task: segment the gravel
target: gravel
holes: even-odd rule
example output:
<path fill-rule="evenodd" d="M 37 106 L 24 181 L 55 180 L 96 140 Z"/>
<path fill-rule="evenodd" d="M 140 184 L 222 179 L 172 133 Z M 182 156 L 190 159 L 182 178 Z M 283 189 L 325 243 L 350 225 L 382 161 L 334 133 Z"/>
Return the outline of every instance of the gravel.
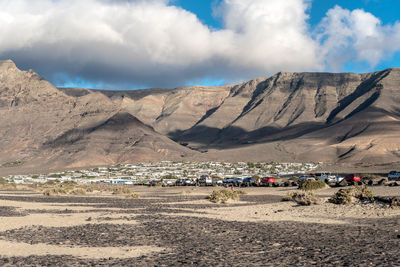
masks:
<path fill-rule="evenodd" d="M 398 251 L 400 244 L 400 217 L 362 220 L 354 219 L 353 224 L 323 224 L 292 222 L 245 222 L 225 221 L 216 219 L 175 215 L 186 204 L 172 206 L 164 203 L 203 199 L 197 196 L 169 196 L 159 200 L 149 199 L 132 199 L 59 197 L 55 198 L 8 196 L 0 198 L 13 198 L 11 200 L 66 203 L 79 203 L 89 207 L 95 203 L 103 203 L 102 207 L 120 207 L 121 211 L 107 211 L 118 213 L 126 213 L 125 219 L 140 222 L 136 225 L 122 224 L 109 224 L 107 217 L 101 224 L 93 224 L 87 219 L 87 224 L 69 227 L 54 227 L 32 226 L 0 232 L 0 239 L 36 244 L 41 243 L 55 245 L 66 244 L 72 246 L 104 247 L 145 246 L 155 246 L 166 248 L 163 252 L 129 259 L 108 258 L 99 260 L 78 258 L 65 255 L 31 256 L 27 257 L 0 257 L 0 266 L 180 266 L 184 265 L 209 266 L 400 266 L 400 255 Z M 249 201 L 256 203 L 271 203 L 281 200 L 274 196 L 264 197 L 244 196 Z M 23 216 L 11 208 L 0 207 L 0 216 Z M 203 208 L 210 205 L 191 206 L 191 208 Z M 131 210 L 140 207 L 144 210 Z M 172 216 L 157 214 L 161 212 Z"/>

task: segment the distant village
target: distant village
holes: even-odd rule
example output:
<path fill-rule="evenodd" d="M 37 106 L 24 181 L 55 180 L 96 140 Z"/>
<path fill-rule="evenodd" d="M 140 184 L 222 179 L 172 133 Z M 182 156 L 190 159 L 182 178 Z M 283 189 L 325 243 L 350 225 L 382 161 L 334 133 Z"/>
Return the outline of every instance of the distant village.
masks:
<path fill-rule="evenodd" d="M 267 163 L 262 163 L 240 162 L 236 163 L 206 162 L 197 163 L 189 162 L 177 162 L 163 161 L 165 162 L 153 163 L 129 164 L 120 164 L 108 167 L 100 167 L 83 170 L 78 170 L 59 172 L 44 174 L 22 175 L 11 175 L 4 178 L 10 182 L 18 184 L 43 183 L 56 180 L 61 182 L 66 181 L 74 181 L 80 183 L 142 184 L 147 184 L 153 181 L 167 179 L 196 179 L 203 175 L 207 174 L 214 179 L 223 179 L 229 177 L 251 177 L 258 176 L 260 177 L 272 175 L 278 177 L 282 177 L 293 176 L 311 172 L 320 166 L 314 163 L 277 163 L 273 162 Z"/>

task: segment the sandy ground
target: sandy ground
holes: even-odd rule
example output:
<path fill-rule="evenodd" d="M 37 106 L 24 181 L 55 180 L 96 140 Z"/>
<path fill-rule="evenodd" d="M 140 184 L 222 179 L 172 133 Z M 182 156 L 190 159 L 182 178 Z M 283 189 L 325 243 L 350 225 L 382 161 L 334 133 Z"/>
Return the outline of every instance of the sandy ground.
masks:
<path fill-rule="evenodd" d="M 269 225 L 290 225 L 294 229 L 320 227 L 343 227 L 347 229 L 351 227 L 367 228 L 376 224 L 370 222 L 383 220 L 388 223 L 400 224 L 400 208 L 392 208 L 379 204 L 363 204 L 339 205 L 328 203 L 327 199 L 336 192 L 338 188 L 329 188 L 317 191 L 322 201 L 319 205 L 307 206 L 299 206 L 293 202 L 281 202 L 280 198 L 296 188 L 243 188 L 246 193 L 239 201 L 222 204 L 211 203 L 204 198 L 215 188 L 195 187 L 154 188 L 144 187 L 133 188 L 141 197 L 137 199 L 126 199 L 98 193 L 85 196 L 64 196 L 46 197 L 34 192 L 20 192 L 0 191 L 0 258 L 4 260 L 2 264 L 11 263 L 21 266 L 32 264 L 49 264 L 49 259 L 56 265 L 63 266 L 63 262 L 57 261 L 58 257 L 71 256 L 69 264 L 100 264 L 99 260 L 105 264 L 125 265 L 124 259 L 134 260 L 135 264 L 163 264 L 167 265 L 186 264 L 192 265 L 190 260 L 200 253 L 197 249 L 205 236 L 214 239 L 233 231 L 230 227 L 228 233 L 223 230 L 215 232 L 201 226 L 207 222 L 223 229 L 233 224 L 242 227 L 240 233 L 248 231 L 245 225 L 259 226 L 254 229 L 261 229 Z M 190 240 L 192 248 L 184 254 L 197 253 L 194 257 L 181 260 L 173 248 L 193 235 L 193 231 L 197 231 L 195 235 L 203 233 L 197 240 Z M 400 196 L 400 187 L 375 186 L 370 188 L 379 196 Z M 293 241 L 284 241 L 279 237 L 269 243 L 277 249 Z M 260 244 L 252 244 L 251 239 L 247 245 L 250 250 L 257 250 Z M 302 260 L 289 257 L 287 263 L 300 264 Z M 214 263 L 199 256 L 198 262 L 206 265 Z M 262 263 L 251 258 L 244 262 L 255 265 Z M 289 248 L 292 244 L 287 249 L 287 255 L 292 255 Z M 256 239 L 266 233 L 258 233 Z M 250 234 L 246 234 L 241 240 L 248 238 Z M 400 230 L 391 228 L 395 234 Z M 221 256 L 216 252 L 215 259 Z M 49 255 L 54 258 L 42 258 Z M 163 235 L 169 236 L 164 241 Z"/>
<path fill-rule="evenodd" d="M 338 189 L 336 188 L 326 188 L 328 189 L 318 190 L 317 193 L 321 199 L 321 205 L 305 206 L 300 206 L 292 202 L 285 202 L 262 204 L 255 204 L 242 201 L 234 202 L 242 206 L 230 207 L 226 207 L 220 204 L 215 204 L 214 207 L 201 210 L 197 209 L 178 209 L 190 211 L 190 214 L 185 212 L 172 214 L 165 213 L 164 215 L 180 216 L 197 216 L 223 220 L 249 222 L 275 221 L 289 221 L 310 223 L 333 224 L 341 224 L 352 223 L 353 219 L 379 218 L 400 216 L 400 208 L 394 209 L 377 204 L 361 205 L 357 204 L 345 205 L 336 205 L 328 202 L 329 197 L 333 195 Z M 296 191 L 292 188 L 248 188 L 244 189 L 249 196 L 255 196 L 267 193 L 272 195 L 283 196 L 289 192 Z M 384 196 L 400 196 L 400 187 L 381 187 L 370 187 L 375 195 Z M 206 205 L 210 202 L 205 199 L 183 202 L 170 204 Z M 190 194 L 204 196 L 212 190 L 203 188 L 194 188 Z"/>

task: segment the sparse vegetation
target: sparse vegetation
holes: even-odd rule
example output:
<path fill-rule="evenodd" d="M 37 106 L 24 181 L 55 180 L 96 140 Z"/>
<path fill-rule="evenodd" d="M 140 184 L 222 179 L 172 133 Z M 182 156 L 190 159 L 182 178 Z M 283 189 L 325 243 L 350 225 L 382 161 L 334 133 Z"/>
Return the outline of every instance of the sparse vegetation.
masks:
<path fill-rule="evenodd" d="M 64 195 L 68 193 L 66 189 L 64 188 L 56 187 L 52 187 L 54 188 L 49 188 L 44 190 L 43 193 L 43 195 L 47 196 L 60 195 Z"/>
<path fill-rule="evenodd" d="M 320 201 L 318 197 L 313 193 L 309 191 L 304 191 L 302 192 L 294 192 L 292 196 L 292 200 L 298 204 L 304 206 L 309 206 L 314 204 L 318 204 Z"/>
<path fill-rule="evenodd" d="M 382 177 L 381 176 L 376 174 L 364 173 L 366 174 L 361 174 L 360 177 L 362 181 L 374 179 L 378 179 Z"/>
<path fill-rule="evenodd" d="M 86 191 L 84 188 L 76 188 L 72 189 L 70 192 L 69 190 L 69 194 L 76 195 L 86 195 L 87 192 Z"/>
<path fill-rule="evenodd" d="M 393 207 L 399 207 L 400 205 L 400 197 L 394 197 L 390 199 L 392 200 L 391 201 L 390 205 Z"/>
<path fill-rule="evenodd" d="M 49 176 L 47 177 L 54 178 L 60 178 L 63 176 L 60 174 L 49 174 Z"/>
<path fill-rule="evenodd" d="M 16 160 L 18 161 L 7 162 L 1 165 L 3 167 L 14 167 L 21 166 L 25 163 L 24 162 L 20 160 Z"/>
<path fill-rule="evenodd" d="M 130 195 L 128 194 L 133 194 L 134 192 L 131 188 L 125 187 L 115 187 L 117 188 L 113 188 L 112 194 L 115 195 L 126 194 Z"/>
<path fill-rule="evenodd" d="M 329 199 L 329 202 L 336 204 L 349 204 L 356 201 L 357 200 L 368 200 L 373 201 L 374 195 L 372 191 L 368 189 L 364 184 L 363 186 L 359 187 L 360 186 L 355 186 L 345 189 L 341 189 L 333 196 Z"/>
<path fill-rule="evenodd" d="M 246 192 L 242 190 L 234 190 L 224 189 L 222 190 L 215 190 L 208 196 L 207 197 L 211 202 L 216 203 L 225 203 L 229 201 L 230 200 L 238 200 L 242 194 L 246 194 Z"/>
<path fill-rule="evenodd" d="M 165 175 L 161 178 L 164 179 L 174 179 L 175 180 L 179 178 L 174 175 L 170 174 L 167 175 Z"/>
<path fill-rule="evenodd" d="M 55 185 L 61 182 L 57 180 L 49 180 L 45 182 L 44 185 L 47 186 Z"/>
<path fill-rule="evenodd" d="M 3 185 L 8 183 L 9 182 L 5 179 L 1 177 L 0 178 L 0 185 Z"/>
<path fill-rule="evenodd" d="M 310 191 L 320 189 L 326 188 L 326 186 L 327 186 L 325 182 L 318 180 L 308 180 L 299 184 L 299 189 L 306 191 Z"/>
<path fill-rule="evenodd" d="M 132 193 L 125 196 L 127 197 L 125 198 L 136 199 L 140 197 L 140 195 L 136 193 Z"/>
<path fill-rule="evenodd" d="M 109 185 L 89 184 L 79 184 L 72 181 L 67 181 L 69 182 L 57 183 L 56 182 L 49 184 L 36 185 L 36 190 L 42 193 L 47 196 L 60 195 L 86 195 L 87 193 L 91 193 L 96 191 L 99 192 L 110 192 L 114 195 L 124 195 L 128 198 L 137 198 L 140 196 L 134 192 L 131 188 L 125 186 L 121 186 L 117 187 Z"/>
<path fill-rule="evenodd" d="M 282 197 L 281 201 L 284 202 L 292 201 L 293 199 L 293 194 L 294 196 L 295 192 L 289 192 L 284 196 Z"/>

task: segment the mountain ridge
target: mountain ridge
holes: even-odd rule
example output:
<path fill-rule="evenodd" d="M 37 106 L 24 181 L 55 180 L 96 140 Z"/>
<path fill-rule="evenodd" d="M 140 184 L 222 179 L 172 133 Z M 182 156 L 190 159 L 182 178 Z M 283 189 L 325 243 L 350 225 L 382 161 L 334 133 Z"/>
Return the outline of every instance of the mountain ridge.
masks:
<path fill-rule="evenodd" d="M 20 71 L 12 61 L 0 61 L 0 135 L 4 137 L 0 142 L 0 164 L 12 160 L 23 160 L 32 168 L 39 164 L 34 158 L 47 158 L 48 168 L 97 165 L 135 161 L 179 160 L 276 161 L 322 161 L 334 164 L 383 164 L 400 162 L 400 108 L 400 68 L 393 68 L 366 74 L 344 73 L 280 72 L 268 77 L 261 77 L 235 85 L 221 86 L 194 86 L 171 89 L 154 89 L 131 91 L 108 91 L 79 88 L 56 88 L 33 71 Z M 131 148 L 130 138 L 147 140 Z M 118 123 L 111 127 L 113 121 Z"/>

